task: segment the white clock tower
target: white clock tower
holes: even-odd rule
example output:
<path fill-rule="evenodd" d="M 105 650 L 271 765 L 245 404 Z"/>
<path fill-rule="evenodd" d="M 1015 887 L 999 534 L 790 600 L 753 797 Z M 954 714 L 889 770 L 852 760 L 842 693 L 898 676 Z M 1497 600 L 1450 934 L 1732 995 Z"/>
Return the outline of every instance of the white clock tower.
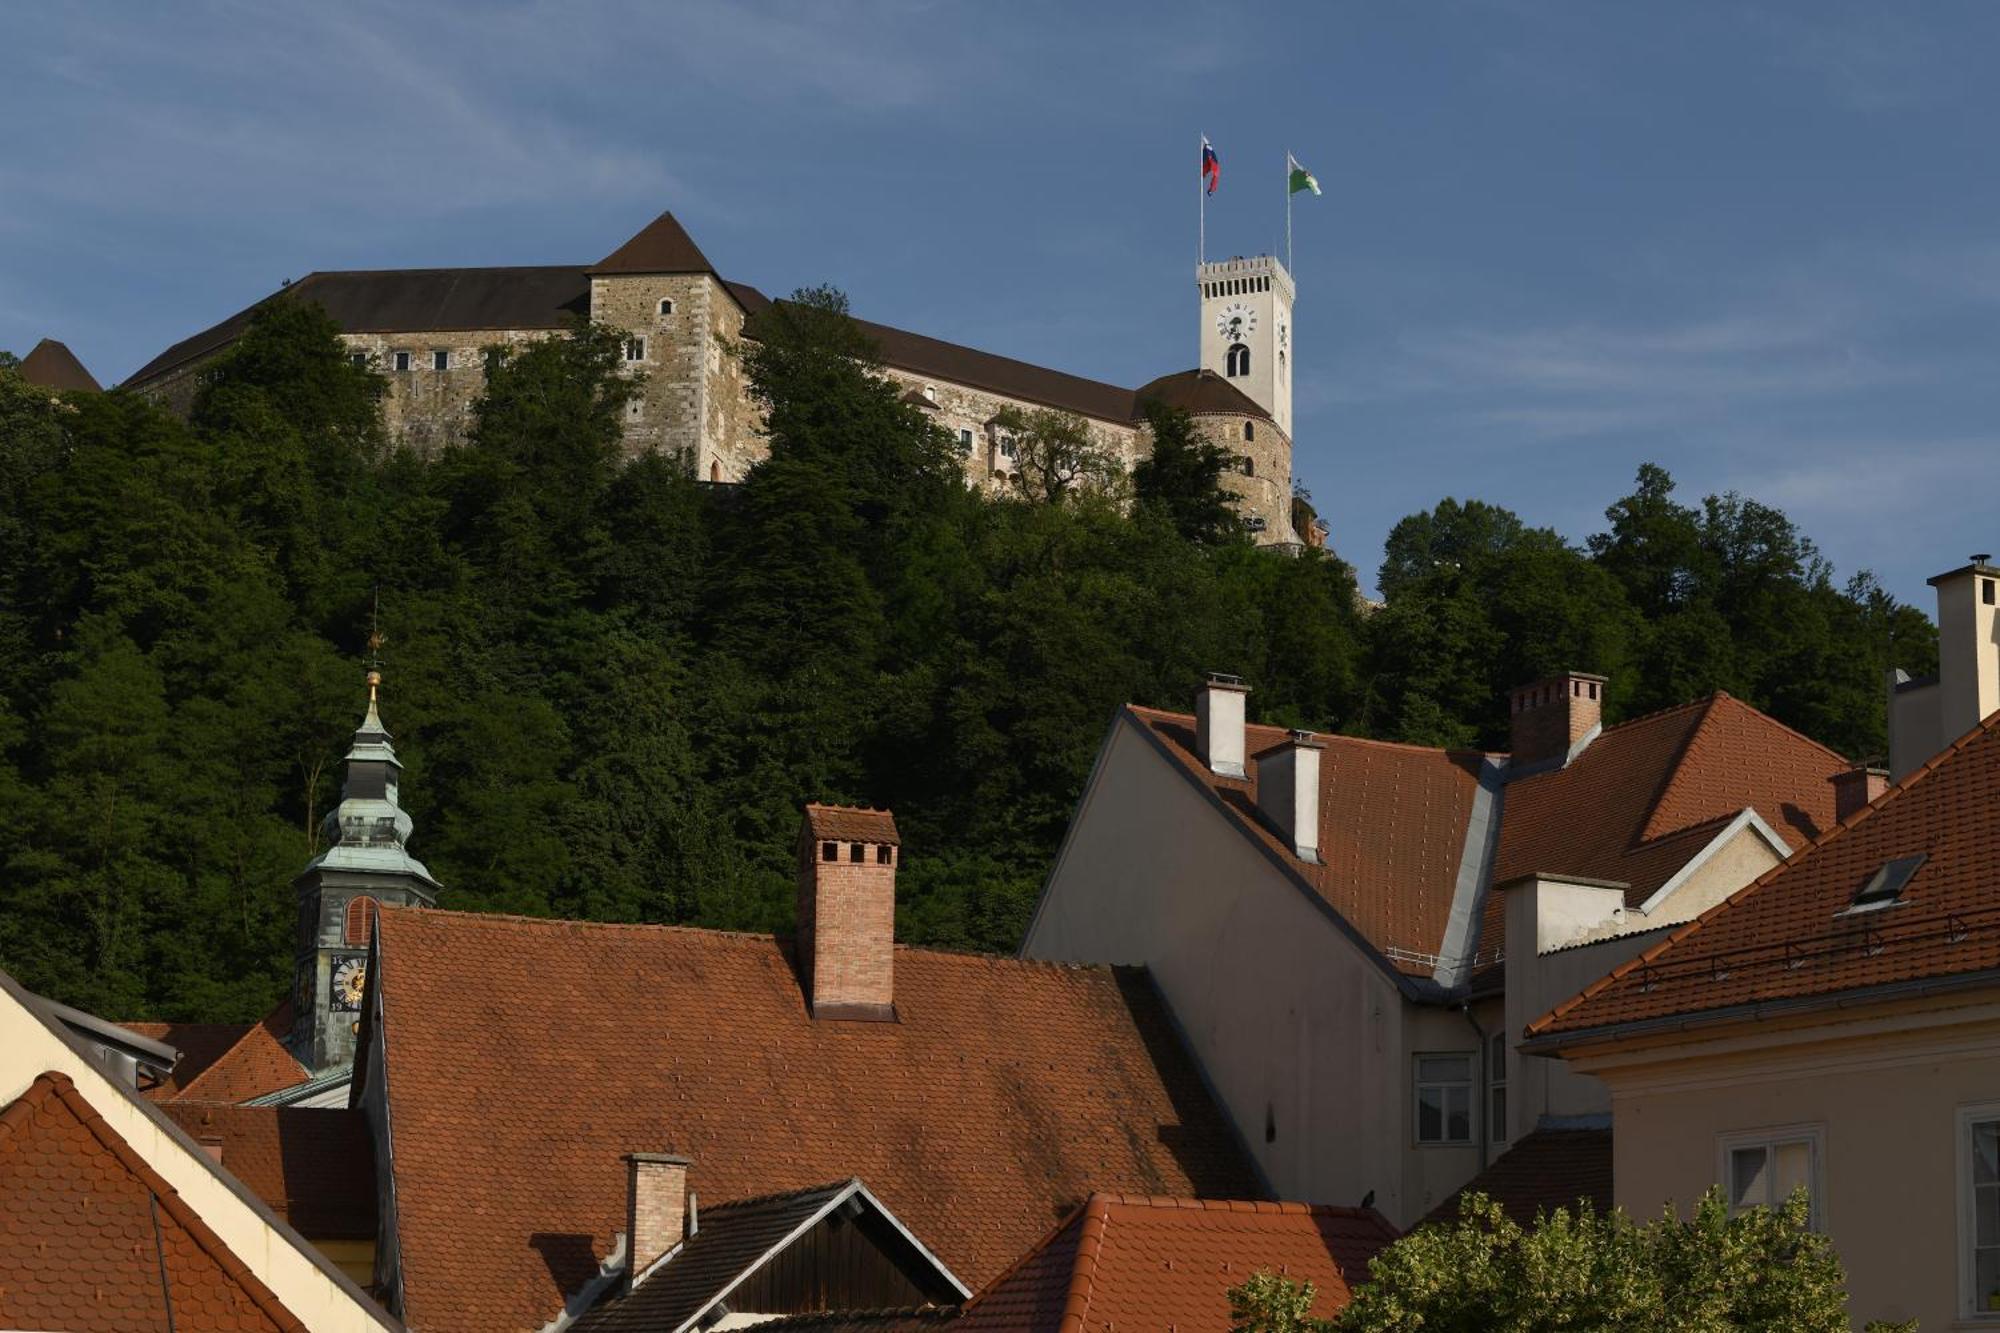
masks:
<path fill-rule="evenodd" d="M 1201 303 L 1201 367 L 1223 377 L 1268 411 L 1288 439 L 1292 436 L 1292 319 L 1295 290 L 1290 274 L 1275 256 L 1259 256 L 1199 264 L 1197 274 Z"/>

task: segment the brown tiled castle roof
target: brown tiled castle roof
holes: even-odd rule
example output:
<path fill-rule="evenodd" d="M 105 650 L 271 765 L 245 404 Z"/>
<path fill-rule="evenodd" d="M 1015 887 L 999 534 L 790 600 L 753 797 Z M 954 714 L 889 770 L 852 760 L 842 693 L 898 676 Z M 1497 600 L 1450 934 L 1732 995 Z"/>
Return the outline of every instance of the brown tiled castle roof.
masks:
<path fill-rule="evenodd" d="M 1397 1236 L 1393 1226 L 1371 1209 L 1181 1198 L 1135 1197 L 1097 1193 L 1011 1269 L 968 1303 L 954 1327 L 972 1333 L 1107 1333 L 1122 1329 L 1225 1333 L 1233 1326 L 1227 1292 L 1259 1271 L 1268 1269 L 1315 1287 L 1312 1316 L 1327 1319 L 1347 1306 L 1354 1288 L 1368 1280 L 1368 1261 Z"/>
<path fill-rule="evenodd" d="M 1246 727 L 1247 780 L 1219 776 L 1207 768 L 1195 751 L 1195 720 L 1190 716 L 1128 705 L 1128 713 L 1174 763 L 1216 795 L 1227 818 L 1307 884 L 1400 973 L 1431 976 L 1445 936 L 1484 754 L 1336 736 L 1322 736 L 1319 865 L 1307 865 L 1257 814 L 1258 755 L 1286 740 L 1286 730 L 1253 724 Z"/>
<path fill-rule="evenodd" d="M 40 1076 L 0 1116 L 0 1326 L 120 1333 L 136 1330 L 300 1330 L 306 1328 L 75 1088 L 67 1076 L 52 1072 Z"/>
<path fill-rule="evenodd" d="M 166 1044 L 180 1053 L 169 1076 L 153 1086 L 141 1088 L 141 1094 L 149 1100 L 169 1101 L 178 1097 L 189 1083 L 238 1043 L 256 1025 L 244 1023 L 187 1023 L 140 1021 L 119 1024 L 135 1034 Z"/>
<path fill-rule="evenodd" d="M 44 337 L 19 364 L 16 370 L 26 382 L 42 387 L 62 391 L 98 392 L 102 387 L 69 348 L 60 341 Z"/>
<path fill-rule="evenodd" d="M 814 840 L 900 844 L 892 812 L 878 809 L 817 804 L 808 804 L 805 808 L 806 823 Z"/>
<path fill-rule="evenodd" d="M 1889 988 L 1902 992 L 1935 985 L 1990 984 L 2000 964 L 2000 878 L 1995 878 L 1993 850 L 2000 842 L 2000 714 L 1995 714 L 1846 822 L 1820 835 L 1810 846 L 1531 1024 L 1528 1032 L 1547 1046 L 1642 1030 L 1649 1026 L 1747 1018 Z M 1918 855 L 1925 857 L 1890 908 L 1850 912 L 1856 893 L 1887 861 Z"/>
<path fill-rule="evenodd" d="M 1172 1194 L 1255 1195 L 1255 1175 L 1143 971 L 1053 965 L 898 948 L 895 1023 L 815 1023 L 808 1011 L 787 940 L 672 927 L 606 925 L 383 908 L 374 971 L 386 1068 L 373 1068 L 374 1043 L 356 1069 L 361 1088 L 381 1078 L 396 1139 L 393 1162 L 407 1319 L 428 1330 L 540 1328 L 594 1274 L 624 1222 L 625 1152 L 667 1149 L 691 1158 L 690 1185 L 706 1198 L 746 1198 L 855 1175 L 959 1277 L 973 1286 L 991 1277 L 1096 1185 Z"/>
<path fill-rule="evenodd" d="M 1136 415 L 1143 414 L 1148 404 L 1155 401 L 1184 410 L 1195 416 L 1220 414 L 1251 417 L 1266 421 L 1272 420 L 1268 412 L 1225 378 L 1208 369 L 1200 368 L 1160 377 L 1143 386 L 1133 395 Z"/>
<path fill-rule="evenodd" d="M 162 1110 L 196 1142 L 220 1147 L 220 1166 L 244 1184 L 299 1233 L 311 1239 L 366 1239 L 375 1236 L 377 1222 L 373 1146 L 365 1118 L 361 1110 L 239 1106 L 182 1100 L 167 1104 Z"/>
<path fill-rule="evenodd" d="M 589 275 L 713 273 L 714 269 L 698 246 L 670 211 L 664 212 L 610 254 L 585 271 Z"/>
<path fill-rule="evenodd" d="M 1612 1131 L 1608 1128 L 1544 1128 L 1530 1132 L 1422 1220 L 1426 1223 L 1450 1224 L 1459 1218 L 1461 1197 L 1472 1192 L 1483 1193 L 1501 1205 L 1510 1219 L 1524 1227 L 1532 1226 L 1538 1214 L 1550 1214 L 1563 1207 L 1575 1216 L 1579 1200 L 1587 1200 L 1598 1214 L 1608 1213 L 1613 1205 L 1612 1172 Z"/>

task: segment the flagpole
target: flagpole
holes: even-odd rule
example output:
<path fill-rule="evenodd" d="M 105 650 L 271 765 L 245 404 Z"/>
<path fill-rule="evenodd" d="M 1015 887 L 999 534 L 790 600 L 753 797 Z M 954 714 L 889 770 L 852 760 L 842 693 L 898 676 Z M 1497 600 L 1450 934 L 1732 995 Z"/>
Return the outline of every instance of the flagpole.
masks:
<path fill-rule="evenodd" d="M 1294 159 L 1287 149 L 1287 162 L 1285 174 L 1286 206 L 1286 228 L 1287 270 L 1296 285 L 1297 276 L 1293 264 L 1291 171 Z"/>
<path fill-rule="evenodd" d="M 1205 205 L 1207 181 L 1205 168 L 1206 164 L 1205 154 L 1208 147 L 1206 136 L 1202 133 L 1198 147 L 1198 160 L 1204 168 L 1198 175 L 1198 269 L 1205 261 Z"/>

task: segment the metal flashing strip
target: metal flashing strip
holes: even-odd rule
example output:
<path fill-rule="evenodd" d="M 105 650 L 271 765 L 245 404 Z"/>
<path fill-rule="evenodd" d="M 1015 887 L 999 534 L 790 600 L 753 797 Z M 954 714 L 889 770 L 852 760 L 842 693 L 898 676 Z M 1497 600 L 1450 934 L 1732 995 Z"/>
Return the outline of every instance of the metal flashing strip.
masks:
<path fill-rule="evenodd" d="M 1469 814 L 1450 913 L 1440 948 L 1434 979 L 1449 991 L 1464 986 L 1470 978 L 1491 868 L 1497 845 L 1507 771 L 1506 762 L 1489 756 L 1483 762 Z"/>

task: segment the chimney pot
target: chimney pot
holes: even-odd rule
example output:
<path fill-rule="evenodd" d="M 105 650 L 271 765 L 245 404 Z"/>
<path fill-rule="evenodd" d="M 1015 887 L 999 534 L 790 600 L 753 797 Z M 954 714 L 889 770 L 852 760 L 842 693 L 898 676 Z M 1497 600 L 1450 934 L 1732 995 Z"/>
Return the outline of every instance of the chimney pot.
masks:
<path fill-rule="evenodd" d="M 1212 672 L 1196 695 L 1196 752 L 1210 770 L 1220 776 L 1243 778 L 1247 776 L 1245 727 L 1247 687 L 1238 676 Z"/>
<path fill-rule="evenodd" d="M 811 1012 L 816 1019 L 863 1019 L 894 1021 L 894 884 L 901 841 L 889 811 L 808 804 L 801 835 L 798 888 L 796 950 Z"/>
<path fill-rule="evenodd" d="M 1604 691 L 1608 683 L 1607 677 L 1581 672 L 1567 672 L 1515 688 L 1510 698 L 1511 738 L 1510 749 L 1513 763 L 1518 766 L 1566 760 L 1600 726 Z"/>
<path fill-rule="evenodd" d="M 1870 804 L 1887 790 L 1889 783 L 1888 769 L 1863 764 L 1859 764 L 1832 775 L 1829 780 L 1834 786 L 1837 822 L 1844 822 Z"/>
<path fill-rule="evenodd" d="M 628 1168 L 627 1224 L 628 1274 L 635 1278 L 683 1240 L 688 1196 L 687 1185 L 688 1159 L 667 1153 L 635 1152 L 624 1155 Z"/>
<path fill-rule="evenodd" d="M 1309 864 L 1319 864 L 1318 847 L 1322 745 L 1309 731 L 1292 730 L 1284 742 L 1258 756 L 1257 802 L 1260 810 L 1299 859 Z"/>

